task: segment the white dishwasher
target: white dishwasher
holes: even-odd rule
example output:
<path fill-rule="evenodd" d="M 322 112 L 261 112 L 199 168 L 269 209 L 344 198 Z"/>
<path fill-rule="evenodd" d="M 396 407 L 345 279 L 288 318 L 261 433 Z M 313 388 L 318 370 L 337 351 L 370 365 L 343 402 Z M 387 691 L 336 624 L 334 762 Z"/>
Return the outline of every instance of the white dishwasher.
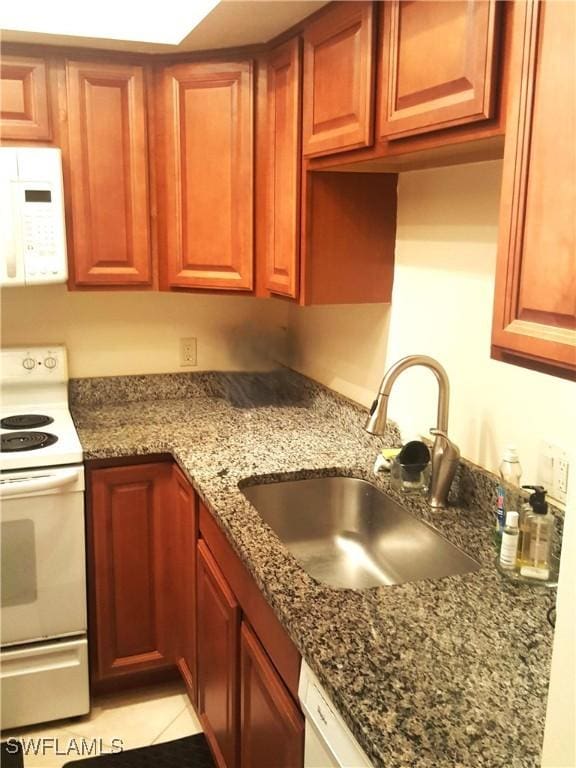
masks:
<path fill-rule="evenodd" d="M 372 768 L 372 764 L 328 698 L 317 679 L 304 660 L 302 662 L 299 683 L 299 699 L 305 715 L 305 747 L 304 768 Z"/>

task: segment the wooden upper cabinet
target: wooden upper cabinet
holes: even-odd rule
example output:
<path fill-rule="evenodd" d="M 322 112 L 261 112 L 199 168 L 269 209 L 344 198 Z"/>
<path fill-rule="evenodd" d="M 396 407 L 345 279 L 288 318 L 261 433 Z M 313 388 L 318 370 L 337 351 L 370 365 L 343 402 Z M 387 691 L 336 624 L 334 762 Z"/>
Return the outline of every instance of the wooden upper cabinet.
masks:
<path fill-rule="evenodd" d="M 255 634 L 246 622 L 242 622 L 241 633 L 241 747 L 240 768 L 269 768 L 273 764 L 275 768 L 301 768 L 304 758 L 304 717 L 286 688 Z"/>
<path fill-rule="evenodd" d="M 71 251 L 73 260 L 72 283 L 77 286 L 148 286 L 151 282 L 150 216 L 148 186 L 148 160 L 145 76 L 143 67 L 120 63 L 68 61 L 66 66 L 69 133 L 69 168 L 72 234 Z"/>
<path fill-rule="evenodd" d="M 495 100 L 495 73 L 497 50 L 497 28 L 498 0 L 388 0 L 383 6 L 383 29 L 382 33 L 379 132 L 379 138 L 396 139 L 487 119 L 493 116 Z"/>
<path fill-rule="evenodd" d="M 167 463 L 161 463 L 93 470 L 90 476 L 89 491 L 89 588 L 91 611 L 90 634 L 92 682 L 101 682 L 108 679 L 174 665 L 173 610 L 173 539 L 171 522 L 168 512 L 171 484 L 171 466 Z"/>
<path fill-rule="evenodd" d="M 236 290 L 251 290 L 253 285 L 253 70 L 250 61 L 177 64 L 161 69 L 157 116 L 159 121 L 158 174 L 160 180 L 159 207 L 161 240 L 160 257 L 165 266 L 163 282 L 168 286 Z"/>
<path fill-rule="evenodd" d="M 576 206 L 576 144 L 575 137 L 576 113 L 576 5 L 571 2 L 531 2 L 524 4 L 526 15 L 524 45 L 520 53 L 520 74 L 512 94 L 505 148 L 493 331 L 493 356 L 525 365 L 538 363 L 548 371 L 574 378 L 576 374 L 576 239 L 574 217 Z"/>
<path fill-rule="evenodd" d="M 271 218 L 267 225 L 266 270 L 266 287 L 271 292 L 297 299 L 299 274 L 301 137 L 301 42 L 298 37 L 271 51 L 268 61 L 267 96 L 267 150 L 268 154 L 267 175 L 267 215 Z"/>
<path fill-rule="evenodd" d="M 374 67 L 373 55 L 374 33 L 374 3 L 362 1 L 332 3 L 327 10 L 305 28 L 304 35 L 303 134 L 303 151 L 306 156 L 328 154 L 371 145 L 373 139 L 372 118 Z"/>
<path fill-rule="evenodd" d="M 0 137 L 4 140 L 27 141 L 48 141 L 52 135 L 48 102 L 47 63 L 41 58 L 7 55 L 3 55 L 0 65 Z"/>

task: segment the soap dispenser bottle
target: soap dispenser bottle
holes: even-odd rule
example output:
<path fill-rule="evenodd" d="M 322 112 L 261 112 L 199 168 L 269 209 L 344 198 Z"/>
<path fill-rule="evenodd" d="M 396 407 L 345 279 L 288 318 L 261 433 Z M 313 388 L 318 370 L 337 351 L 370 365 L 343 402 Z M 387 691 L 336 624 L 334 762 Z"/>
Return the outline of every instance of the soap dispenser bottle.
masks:
<path fill-rule="evenodd" d="M 524 519 L 522 525 L 522 549 L 520 559 L 520 575 L 541 580 L 547 580 L 550 575 L 551 551 L 554 537 L 555 523 L 554 516 L 549 512 L 545 497 L 546 492 L 542 487 L 536 486 L 529 500 L 530 512 L 524 512 Z"/>

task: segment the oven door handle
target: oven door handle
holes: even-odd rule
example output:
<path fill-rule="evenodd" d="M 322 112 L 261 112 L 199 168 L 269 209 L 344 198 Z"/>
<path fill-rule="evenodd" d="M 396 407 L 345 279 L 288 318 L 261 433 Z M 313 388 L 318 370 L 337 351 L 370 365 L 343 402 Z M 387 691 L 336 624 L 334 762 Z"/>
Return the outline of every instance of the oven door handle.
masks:
<path fill-rule="evenodd" d="M 2 480 L 0 484 L 0 498 L 4 498 L 10 496 L 20 496 L 41 491 L 53 489 L 69 485 L 79 480 L 81 476 L 82 469 L 74 469 L 60 471 L 58 474 L 46 475 L 38 477 L 18 478 L 14 478 L 7 480 Z"/>

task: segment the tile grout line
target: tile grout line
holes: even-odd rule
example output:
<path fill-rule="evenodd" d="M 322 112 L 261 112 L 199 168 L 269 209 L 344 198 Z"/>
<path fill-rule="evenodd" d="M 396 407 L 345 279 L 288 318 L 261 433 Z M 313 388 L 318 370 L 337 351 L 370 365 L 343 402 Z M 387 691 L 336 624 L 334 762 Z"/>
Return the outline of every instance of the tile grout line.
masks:
<path fill-rule="evenodd" d="M 184 704 L 182 709 L 156 736 L 151 743 L 153 746 L 157 741 L 180 716 L 185 712 L 187 708 L 187 704 Z"/>

